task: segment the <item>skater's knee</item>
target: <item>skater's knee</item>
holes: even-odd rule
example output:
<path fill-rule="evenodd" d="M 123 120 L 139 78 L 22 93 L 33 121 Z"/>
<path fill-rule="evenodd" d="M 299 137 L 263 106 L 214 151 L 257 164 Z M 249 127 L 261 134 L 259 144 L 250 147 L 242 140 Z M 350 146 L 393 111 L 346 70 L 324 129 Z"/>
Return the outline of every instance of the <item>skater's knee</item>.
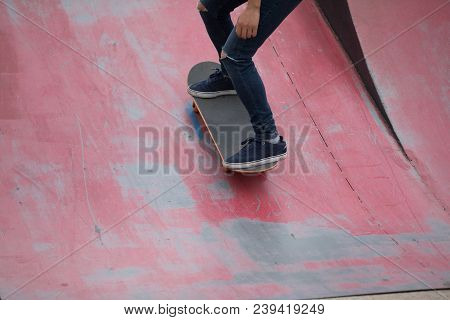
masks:
<path fill-rule="evenodd" d="M 206 7 L 199 1 L 197 6 L 197 10 L 200 12 L 206 12 L 208 11 Z"/>
<path fill-rule="evenodd" d="M 225 63 L 230 63 L 238 65 L 246 65 L 250 63 L 252 63 L 252 58 L 249 56 L 237 53 L 232 51 L 231 53 L 222 49 L 220 56 L 220 60 L 224 62 Z"/>
<path fill-rule="evenodd" d="M 227 58 L 228 55 L 227 54 L 223 49 L 221 52 L 220 59 L 224 59 Z"/>
<path fill-rule="evenodd" d="M 223 49 L 222 50 L 220 55 L 220 59 L 223 60 L 229 60 L 235 62 L 240 62 L 243 60 L 241 59 L 237 59 L 234 57 L 234 53 L 232 51 L 232 55 L 228 54 L 228 52 Z"/>

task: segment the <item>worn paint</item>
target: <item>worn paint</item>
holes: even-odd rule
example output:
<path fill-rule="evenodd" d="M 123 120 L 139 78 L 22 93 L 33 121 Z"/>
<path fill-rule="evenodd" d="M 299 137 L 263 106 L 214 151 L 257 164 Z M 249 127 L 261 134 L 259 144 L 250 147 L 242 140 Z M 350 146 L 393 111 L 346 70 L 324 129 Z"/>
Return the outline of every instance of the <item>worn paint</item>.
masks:
<path fill-rule="evenodd" d="M 349 5 L 364 54 L 369 55 L 367 62 L 388 116 L 399 139 L 421 178 L 427 185 L 431 193 L 447 210 L 450 197 L 448 161 L 450 157 L 450 146 L 449 139 L 445 139 L 448 135 L 448 126 L 450 122 L 448 71 L 449 66 L 448 49 L 450 7 L 446 0 L 419 1 L 368 1 L 350 0 Z M 373 54 L 380 47 L 384 48 Z M 399 17 L 398 12 L 403 12 Z"/>
<path fill-rule="evenodd" d="M 194 5 L 188 1 L 110 1 L 49 3 L 14 1 L 0 4 L 0 33 L 4 50 L 0 54 L 0 209 L 0 297 L 12 299 L 78 299 L 263 298 L 306 298 L 444 287 L 449 287 L 449 217 L 379 121 L 353 69 L 321 87 L 333 75 L 349 67 L 347 58 L 312 1 L 305 0 L 254 57 L 265 83 L 278 125 L 289 142 L 291 157 L 275 170 L 264 176 L 228 175 L 219 169 L 209 174 L 198 165 L 197 158 L 212 162 L 215 154 L 199 144 L 205 137 L 191 109 L 185 86 L 188 71 L 196 62 L 217 59 Z M 153 127 L 173 133 L 187 124 L 181 139 L 160 140 L 159 150 L 169 156 L 154 160 L 160 170 L 138 174 L 138 127 Z M 189 161 L 185 151 L 193 150 L 195 168 L 188 173 L 178 170 Z M 299 151 L 295 142 L 305 125 L 311 128 Z M 14 10 L 36 23 L 37 27 Z M 304 159 L 310 171 L 304 171 Z"/>

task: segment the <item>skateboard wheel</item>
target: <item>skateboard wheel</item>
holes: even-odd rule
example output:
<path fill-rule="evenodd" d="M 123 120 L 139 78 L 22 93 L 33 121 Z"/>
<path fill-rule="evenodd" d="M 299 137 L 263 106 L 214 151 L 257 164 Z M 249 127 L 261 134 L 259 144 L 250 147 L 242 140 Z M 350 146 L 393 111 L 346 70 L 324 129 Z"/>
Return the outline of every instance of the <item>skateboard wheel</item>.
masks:
<path fill-rule="evenodd" d="M 196 113 L 200 113 L 199 112 L 198 108 L 195 102 L 193 102 L 192 107 L 193 107 L 193 111 Z"/>

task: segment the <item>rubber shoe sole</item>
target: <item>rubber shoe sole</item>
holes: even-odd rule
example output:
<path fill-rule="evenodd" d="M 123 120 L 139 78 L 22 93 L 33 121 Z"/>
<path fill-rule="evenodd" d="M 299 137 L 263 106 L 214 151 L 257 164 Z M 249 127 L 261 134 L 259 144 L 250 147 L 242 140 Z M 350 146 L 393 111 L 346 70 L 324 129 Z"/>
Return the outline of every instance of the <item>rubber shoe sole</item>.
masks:
<path fill-rule="evenodd" d="M 232 170 L 239 169 L 245 169 L 263 165 L 279 161 L 285 159 L 287 156 L 287 152 L 284 153 L 279 155 L 266 158 L 260 160 L 242 163 L 228 163 L 224 161 L 223 164 L 224 167 Z"/>
<path fill-rule="evenodd" d="M 190 88 L 188 88 L 187 92 L 193 97 L 210 99 L 211 98 L 215 98 L 220 96 L 231 95 L 237 95 L 237 94 L 236 90 L 230 90 L 211 92 L 202 92 L 193 90 Z"/>

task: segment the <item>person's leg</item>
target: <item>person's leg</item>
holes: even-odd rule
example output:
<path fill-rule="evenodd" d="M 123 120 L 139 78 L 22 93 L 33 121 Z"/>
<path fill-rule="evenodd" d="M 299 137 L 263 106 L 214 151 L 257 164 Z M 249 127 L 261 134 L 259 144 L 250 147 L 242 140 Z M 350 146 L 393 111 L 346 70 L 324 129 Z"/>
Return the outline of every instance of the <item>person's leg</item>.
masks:
<path fill-rule="evenodd" d="M 253 167 L 282 160 L 287 156 L 287 148 L 286 143 L 278 133 L 270 106 L 267 100 L 265 88 L 252 59 L 258 49 L 270 35 L 295 8 L 303 0 L 261 0 L 260 19 L 256 37 L 245 40 L 238 38 L 235 29 L 230 34 L 221 54 L 221 60 L 227 71 L 237 93 L 248 111 L 255 134 L 255 138 L 244 140 L 242 149 L 238 152 L 224 161 L 224 166 L 233 169 L 240 169 Z"/>
<path fill-rule="evenodd" d="M 244 0 L 200 0 L 197 7 L 204 22 L 208 34 L 212 42 L 218 53 L 220 62 L 220 54 L 223 46 L 234 27 L 231 19 L 230 14 L 234 9 L 246 1 Z M 204 80 L 193 84 L 188 87 L 188 93 L 194 97 L 205 98 L 213 98 L 224 95 L 237 95 L 232 82 L 227 73 L 225 67 L 221 63 L 221 68 Z"/>
<path fill-rule="evenodd" d="M 260 11 L 260 18 L 258 30 L 256 37 L 248 39 L 239 39 L 235 30 L 231 32 L 223 48 L 221 62 L 225 67 L 237 93 L 248 111 L 255 133 L 257 139 L 278 141 L 278 134 L 271 109 L 267 100 L 265 88 L 252 59 L 257 50 L 281 23 L 297 6 L 303 0 L 262 0 Z"/>
<path fill-rule="evenodd" d="M 234 27 L 230 14 L 234 9 L 246 2 L 246 0 L 200 0 L 197 8 L 205 25 L 208 34 L 213 44 L 217 51 L 219 59 L 223 47 Z M 222 64 L 222 72 L 226 75 L 226 71 Z"/>

